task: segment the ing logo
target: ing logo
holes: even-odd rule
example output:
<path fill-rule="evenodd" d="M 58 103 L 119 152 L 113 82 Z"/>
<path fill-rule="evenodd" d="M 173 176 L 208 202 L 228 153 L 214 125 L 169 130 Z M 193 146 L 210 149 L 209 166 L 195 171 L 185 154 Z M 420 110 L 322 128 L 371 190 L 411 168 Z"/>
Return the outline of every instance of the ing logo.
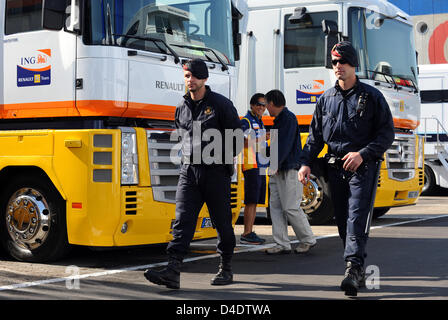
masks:
<path fill-rule="evenodd" d="M 22 87 L 44 85 L 51 85 L 51 49 L 41 49 L 23 56 L 19 57 L 17 67 L 17 86 Z"/>
<path fill-rule="evenodd" d="M 323 80 L 313 80 L 310 82 L 306 83 L 302 83 L 298 85 L 298 89 L 296 91 L 296 103 L 299 104 L 305 104 L 316 103 L 318 98 L 324 93 L 324 87 L 325 81 Z"/>

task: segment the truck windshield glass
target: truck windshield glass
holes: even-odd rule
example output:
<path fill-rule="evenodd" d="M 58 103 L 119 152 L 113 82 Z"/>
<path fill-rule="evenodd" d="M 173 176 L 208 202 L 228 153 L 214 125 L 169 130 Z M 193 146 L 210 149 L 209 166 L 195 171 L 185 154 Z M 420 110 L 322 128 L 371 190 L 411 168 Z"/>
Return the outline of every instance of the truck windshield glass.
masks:
<path fill-rule="evenodd" d="M 417 66 L 413 30 L 412 26 L 396 20 L 388 18 L 376 12 L 362 8 L 349 8 L 349 38 L 358 52 L 360 63 L 357 73 L 360 78 L 367 78 L 375 80 L 408 87 L 413 87 L 417 85 L 417 80 L 416 78 Z"/>
<path fill-rule="evenodd" d="M 232 32 L 231 0 L 185 0 L 181 1 L 171 0 L 88 0 L 86 8 L 86 26 L 84 36 L 84 43 L 91 45 L 104 45 L 121 46 L 129 48 L 167 54 L 171 54 L 167 47 L 162 42 L 144 39 L 146 38 L 161 39 L 181 57 L 198 58 L 221 63 L 213 52 L 205 50 L 196 50 L 192 47 L 210 48 L 214 50 L 225 63 L 234 64 Z"/>
<path fill-rule="evenodd" d="M 309 14 L 310 18 L 307 23 L 297 24 L 292 24 L 289 20 L 290 15 L 285 15 L 284 50 L 284 69 L 293 68 L 312 67 L 325 66 L 325 47 L 325 35 L 322 31 L 322 20 L 330 20 L 338 22 L 338 14 L 335 10 L 334 12 L 318 12 Z"/>

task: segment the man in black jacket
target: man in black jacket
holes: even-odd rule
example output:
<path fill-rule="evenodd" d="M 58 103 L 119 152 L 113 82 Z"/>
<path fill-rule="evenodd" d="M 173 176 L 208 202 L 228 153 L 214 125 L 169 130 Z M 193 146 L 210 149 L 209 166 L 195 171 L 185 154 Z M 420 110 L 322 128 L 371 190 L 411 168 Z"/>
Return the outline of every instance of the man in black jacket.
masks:
<path fill-rule="evenodd" d="M 307 218 L 299 205 L 302 197 L 303 186 L 299 183 L 297 172 L 299 165 L 299 158 L 302 149 L 299 128 L 296 116 L 285 106 L 286 102 L 283 93 L 278 90 L 272 90 L 265 95 L 268 110 L 271 116 L 275 117 L 271 133 L 270 166 L 268 170 L 270 177 L 269 184 L 270 196 L 270 200 L 269 204 L 272 223 L 272 233 L 276 246 L 267 249 L 266 254 L 282 254 L 291 252 L 291 246 L 288 234 L 288 220 L 300 242 L 295 249 L 295 253 L 306 253 L 317 243 Z M 277 152 L 277 159 L 274 157 Z"/>
<path fill-rule="evenodd" d="M 173 239 L 168 245 L 167 250 L 169 257 L 168 266 L 160 271 L 148 269 L 143 273 L 150 282 L 176 289 L 180 288 L 180 269 L 182 261 L 188 250 L 196 228 L 198 213 L 206 202 L 212 222 L 217 229 L 218 237 L 217 251 L 222 256 L 218 274 L 211 281 L 211 285 L 223 285 L 232 283 L 233 277 L 231 266 L 231 260 L 236 242 L 232 222 L 232 216 L 230 202 L 230 178 L 233 165 L 233 158 L 243 147 L 241 123 L 236 110 L 231 101 L 225 97 L 212 91 L 205 84 L 208 78 L 208 69 L 204 61 L 195 58 L 184 65 L 184 78 L 188 91 L 184 98 L 178 106 L 175 113 L 175 124 L 182 139 L 182 165 L 176 195 L 176 218 L 173 228 Z M 226 139 L 233 139 L 232 135 L 236 129 L 240 129 L 241 143 L 236 146 L 232 144 L 231 150 L 224 150 Z M 214 140 L 204 137 L 208 135 L 222 140 L 217 148 L 207 148 Z M 206 150 L 212 151 L 208 156 Z M 221 137 L 216 137 L 217 132 Z"/>
<path fill-rule="evenodd" d="M 372 198 L 377 184 L 375 180 L 378 169 L 378 162 L 394 140 L 394 126 L 390 109 L 382 93 L 373 87 L 359 81 L 355 73 L 358 62 L 356 52 L 350 43 L 345 41 L 336 44 L 332 51 L 332 62 L 337 81 L 334 87 L 326 91 L 317 102 L 310 128 L 310 133 L 301 160 L 302 166 L 299 172 L 299 179 L 303 184 L 307 183 L 311 171 L 310 166 L 322 149 L 325 143 L 329 146 L 327 157 L 329 165 L 329 179 L 338 230 L 344 246 L 344 257 L 346 264 L 346 270 L 344 278 L 341 284 L 341 289 L 348 295 L 356 295 L 359 288 L 365 285 L 364 261 L 367 238 L 366 227 L 372 203 Z"/>

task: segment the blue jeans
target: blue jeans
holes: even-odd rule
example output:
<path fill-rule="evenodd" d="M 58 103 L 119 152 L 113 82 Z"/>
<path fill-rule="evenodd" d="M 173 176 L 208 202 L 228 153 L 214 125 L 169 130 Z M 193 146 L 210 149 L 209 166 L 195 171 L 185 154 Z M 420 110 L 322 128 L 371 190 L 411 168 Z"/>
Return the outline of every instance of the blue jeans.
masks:
<path fill-rule="evenodd" d="M 374 181 L 376 174 L 376 167 L 375 162 L 370 162 L 366 164 L 364 162 L 355 173 L 348 172 L 341 168 L 329 167 L 329 180 L 334 208 L 334 211 L 339 233 L 344 245 L 344 260 L 358 265 L 363 266 L 366 255 L 366 246 L 368 237 L 365 230 L 368 221 L 368 217 L 373 189 L 377 185 Z"/>
<path fill-rule="evenodd" d="M 236 242 L 232 222 L 232 215 L 230 201 L 230 176 L 225 166 L 189 165 L 184 164 L 181 168 L 176 195 L 176 218 L 173 228 L 173 240 L 167 245 L 167 253 L 183 256 L 187 253 L 195 232 L 199 213 L 204 204 L 207 205 L 210 217 L 217 231 L 218 237 L 217 252 L 226 256 L 232 256 Z"/>

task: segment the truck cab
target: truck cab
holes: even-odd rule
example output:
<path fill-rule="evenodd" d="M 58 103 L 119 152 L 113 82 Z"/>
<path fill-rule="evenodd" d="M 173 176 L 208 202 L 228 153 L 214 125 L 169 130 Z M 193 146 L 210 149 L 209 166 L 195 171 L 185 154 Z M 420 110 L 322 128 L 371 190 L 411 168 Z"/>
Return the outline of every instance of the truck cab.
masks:
<path fill-rule="evenodd" d="M 256 92 L 265 93 L 272 89 L 278 89 L 284 92 L 288 109 L 295 113 L 302 133 L 302 144 L 305 144 L 316 102 L 325 91 L 334 85 L 336 80 L 331 66 L 330 53 L 333 45 L 342 40 L 349 40 L 357 50 L 360 63 L 356 74 L 361 81 L 373 86 L 382 92 L 386 99 L 393 115 L 396 132 L 394 143 L 384 156 L 375 203 L 375 216 L 383 215 L 390 207 L 412 204 L 416 202 L 421 191 L 423 180 L 423 143 L 414 132 L 419 123 L 420 106 L 413 27 L 410 17 L 402 11 L 386 1 L 340 1 L 300 0 L 259 1 L 247 0 L 247 11 L 241 23 L 243 36 L 237 97 L 237 106 L 241 107 L 240 113 L 245 114 L 251 95 Z M 314 178 L 304 189 L 304 197 L 301 205 L 312 223 L 324 223 L 332 220 L 332 205 L 324 165 L 320 159 L 312 169 Z M 269 126 L 272 122 L 271 117 L 264 117 L 264 123 Z"/>
<path fill-rule="evenodd" d="M 64 255 L 72 244 L 96 247 L 130 246 L 170 242 L 171 226 L 175 216 L 175 195 L 180 166 L 177 137 L 173 134 L 175 109 L 185 93 L 182 64 L 188 59 L 199 58 L 206 62 L 210 76 L 207 84 L 215 91 L 229 98 L 235 96 L 235 64 L 238 57 L 238 14 L 231 1 L 113 0 L 34 0 L 30 1 L 0 0 L 0 167 L 0 243 L 17 260 L 30 261 L 54 260 Z M 201 212 L 194 239 L 216 237 L 205 205 Z M 232 210 L 235 223 L 241 207 L 239 175 L 232 177 Z"/>

